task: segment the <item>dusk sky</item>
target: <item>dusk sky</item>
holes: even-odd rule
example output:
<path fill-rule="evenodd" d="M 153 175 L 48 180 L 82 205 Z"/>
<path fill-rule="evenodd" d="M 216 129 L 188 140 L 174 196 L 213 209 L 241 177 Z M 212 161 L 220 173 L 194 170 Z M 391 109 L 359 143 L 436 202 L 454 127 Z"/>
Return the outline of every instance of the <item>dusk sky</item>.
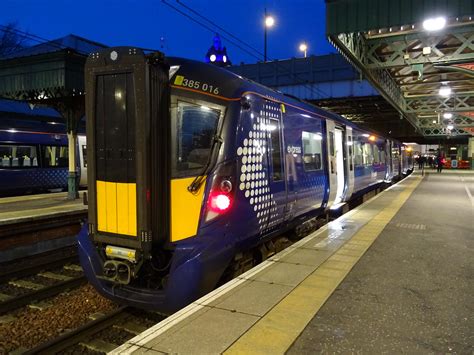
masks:
<path fill-rule="evenodd" d="M 203 60 L 205 54 L 212 43 L 213 33 L 180 14 L 159 0 L 144 0 L 140 1 L 126 0 L 74 0 L 2 0 L 0 16 L 0 25 L 15 21 L 21 30 L 49 39 L 55 39 L 71 33 L 111 46 L 124 45 L 133 45 L 146 48 L 161 49 L 160 37 L 164 37 L 164 52 L 168 55 Z M 263 53 L 263 43 L 264 33 L 263 24 L 264 8 L 275 17 L 276 24 L 268 33 L 268 57 L 272 59 L 284 59 L 303 55 L 298 49 L 299 42 L 306 41 L 309 47 L 308 54 L 324 54 L 335 51 L 325 38 L 325 7 L 324 0 L 234 0 L 227 1 L 207 0 L 181 0 L 181 3 L 191 8 L 219 25 L 246 43 Z M 257 58 L 241 50 L 224 38 L 223 43 L 227 48 L 230 59 L 236 64 L 241 62 L 250 63 L 256 62 Z M 198 19 L 204 21 L 174 0 L 167 0 L 168 3 Z M 253 54 L 258 57 L 258 53 Z"/>

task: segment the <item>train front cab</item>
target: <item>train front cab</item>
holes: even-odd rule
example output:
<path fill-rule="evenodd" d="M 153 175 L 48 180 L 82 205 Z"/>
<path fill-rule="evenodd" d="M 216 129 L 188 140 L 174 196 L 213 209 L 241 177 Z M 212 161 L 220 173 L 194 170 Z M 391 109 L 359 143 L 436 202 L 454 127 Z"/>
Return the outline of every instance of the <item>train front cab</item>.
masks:
<path fill-rule="evenodd" d="M 87 148 L 89 195 L 89 215 L 87 228 L 83 228 L 79 237 L 79 254 L 85 274 L 97 290 L 108 297 L 125 304 L 170 313 L 192 301 L 214 287 L 234 251 L 226 238 L 189 238 L 196 236 L 202 220 L 209 221 L 225 209 L 221 201 L 227 197 L 225 193 L 214 194 L 217 185 L 224 192 L 230 181 L 224 181 L 222 173 L 236 186 L 232 164 L 222 164 L 212 173 L 201 173 L 217 157 L 222 140 L 218 138 L 226 109 L 219 104 L 198 100 L 202 95 L 191 94 L 171 95 L 168 65 L 159 54 L 145 56 L 140 50 L 129 48 L 112 48 L 91 55 L 86 65 L 88 99 L 86 103 L 88 138 Z M 190 124 L 194 119 L 198 124 Z"/>

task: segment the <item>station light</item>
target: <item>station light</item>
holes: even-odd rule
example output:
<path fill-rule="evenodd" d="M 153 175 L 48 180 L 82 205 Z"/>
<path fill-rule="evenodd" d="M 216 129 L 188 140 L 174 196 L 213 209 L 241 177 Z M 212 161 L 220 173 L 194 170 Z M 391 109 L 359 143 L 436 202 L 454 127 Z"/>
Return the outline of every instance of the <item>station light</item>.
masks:
<path fill-rule="evenodd" d="M 306 43 L 304 42 L 299 45 L 299 50 L 304 53 L 304 56 L 306 59 L 307 55 L 307 51 L 308 47 Z"/>
<path fill-rule="evenodd" d="M 271 16 L 266 16 L 265 19 L 265 26 L 269 28 L 270 28 L 271 26 L 272 28 L 275 23 L 275 19 Z"/>
<path fill-rule="evenodd" d="M 446 119 L 450 119 L 454 116 L 452 115 L 454 114 L 447 112 L 443 114 L 443 117 Z"/>
<path fill-rule="evenodd" d="M 362 136 L 367 138 L 371 135 L 368 134 L 362 134 Z"/>
<path fill-rule="evenodd" d="M 440 17 L 432 18 L 427 19 L 423 21 L 423 28 L 427 31 L 438 31 L 442 29 L 446 26 L 446 18 L 441 16 Z"/>
<path fill-rule="evenodd" d="M 370 141 L 375 141 L 376 139 L 377 138 L 373 135 L 370 135 L 369 138 Z"/>
<path fill-rule="evenodd" d="M 407 152 L 410 152 L 414 149 L 412 147 L 408 146 L 406 149 Z"/>
<path fill-rule="evenodd" d="M 452 91 L 450 87 L 445 85 L 446 86 L 442 86 L 439 90 L 439 95 L 443 97 L 448 97 L 450 96 Z"/>
<path fill-rule="evenodd" d="M 447 127 L 448 130 L 453 130 L 454 128 L 455 127 L 451 124 L 447 125 Z"/>
<path fill-rule="evenodd" d="M 438 122 L 435 120 L 432 121 L 433 125 L 434 124 Z"/>

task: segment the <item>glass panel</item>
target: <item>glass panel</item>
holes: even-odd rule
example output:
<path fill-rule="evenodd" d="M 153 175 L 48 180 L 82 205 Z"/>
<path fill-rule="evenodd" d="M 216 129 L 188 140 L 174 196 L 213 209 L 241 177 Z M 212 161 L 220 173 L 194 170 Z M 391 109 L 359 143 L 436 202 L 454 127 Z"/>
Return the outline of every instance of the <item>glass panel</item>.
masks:
<path fill-rule="evenodd" d="M 86 145 L 82 145 L 83 159 L 83 167 L 87 168 L 87 147 Z"/>
<path fill-rule="evenodd" d="M 368 143 L 366 143 L 362 145 L 363 157 L 363 165 L 369 166 L 367 165 L 372 165 L 373 161 L 373 158 L 372 145 Z"/>
<path fill-rule="evenodd" d="M 173 153 L 172 166 L 173 176 L 180 176 L 199 173 L 204 167 L 208 161 L 211 150 L 213 138 L 216 133 L 217 126 L 221 111 L 204 106 L 199 105 L 182 101 L 178 101 L 177 115 L 173 115 L 173 130 L 177 133 L 172 135 L 172 149 Z"/>
<path fill-rule="evenodd" d="M 354 141 L 354 149 L 355 161 L 355 165 L 359 166 L 363 165 L 363 157 L 362 146 L 361 142 L 357 141 Z"/>
<path fill-rule="evenodd" d="M 335 133 L 331 132 L 329 134 L 329 148 L 330 154 L 331 156 L 335 156 L 334 141 L 334 134 Z"/>
<path fill-rule="evenodd" d="M 323 169 L 322 168 L 321 158 L 322 154 L 322 149 L 321 145 L 322 139 L 322 135 L 319 133 L 314 133 L 302 131 L 303 154 L 303 158 L 304 166 L 305 171 L 310 171 Z"/>
<path fill-rule="evenodd" d="M 68 168 L 68 146 L 42 146 L 43 167 Z"/>
<path fill-rule="evenodd" d="M 273 171 L 272 177 L 273 181 L 278 181 L 283 179 L 282 172 L 281 146 L 280 135 L 280 129 L 279 120 L 275 119 L 270 119 L 270 123 L 269 128 L 270 126 L 271 144 L 271 151 Z"/>
<path fill-rule="evenodd" d="M 10 145 L 0 145 L 0 168 L 22 168 L 37 167 L 38 165 L 37 150 L 36 146 Z"/>

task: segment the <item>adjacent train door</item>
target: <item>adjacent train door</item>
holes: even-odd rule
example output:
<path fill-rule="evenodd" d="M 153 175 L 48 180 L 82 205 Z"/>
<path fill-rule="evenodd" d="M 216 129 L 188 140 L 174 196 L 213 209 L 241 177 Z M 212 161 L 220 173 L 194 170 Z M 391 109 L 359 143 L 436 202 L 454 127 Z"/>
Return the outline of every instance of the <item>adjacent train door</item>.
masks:
<path fill-rule="evenodd" d="M 330 191 L 328 201 L 328 207 L 330 207 L 343 201 L 346 182 L 346 177 L 344 165 L 344 130 L 340 127 L 333 121 L 328 119 L 326 120 L 327 130 L 327 146 L 329 171 L 328 171 Z"/>

